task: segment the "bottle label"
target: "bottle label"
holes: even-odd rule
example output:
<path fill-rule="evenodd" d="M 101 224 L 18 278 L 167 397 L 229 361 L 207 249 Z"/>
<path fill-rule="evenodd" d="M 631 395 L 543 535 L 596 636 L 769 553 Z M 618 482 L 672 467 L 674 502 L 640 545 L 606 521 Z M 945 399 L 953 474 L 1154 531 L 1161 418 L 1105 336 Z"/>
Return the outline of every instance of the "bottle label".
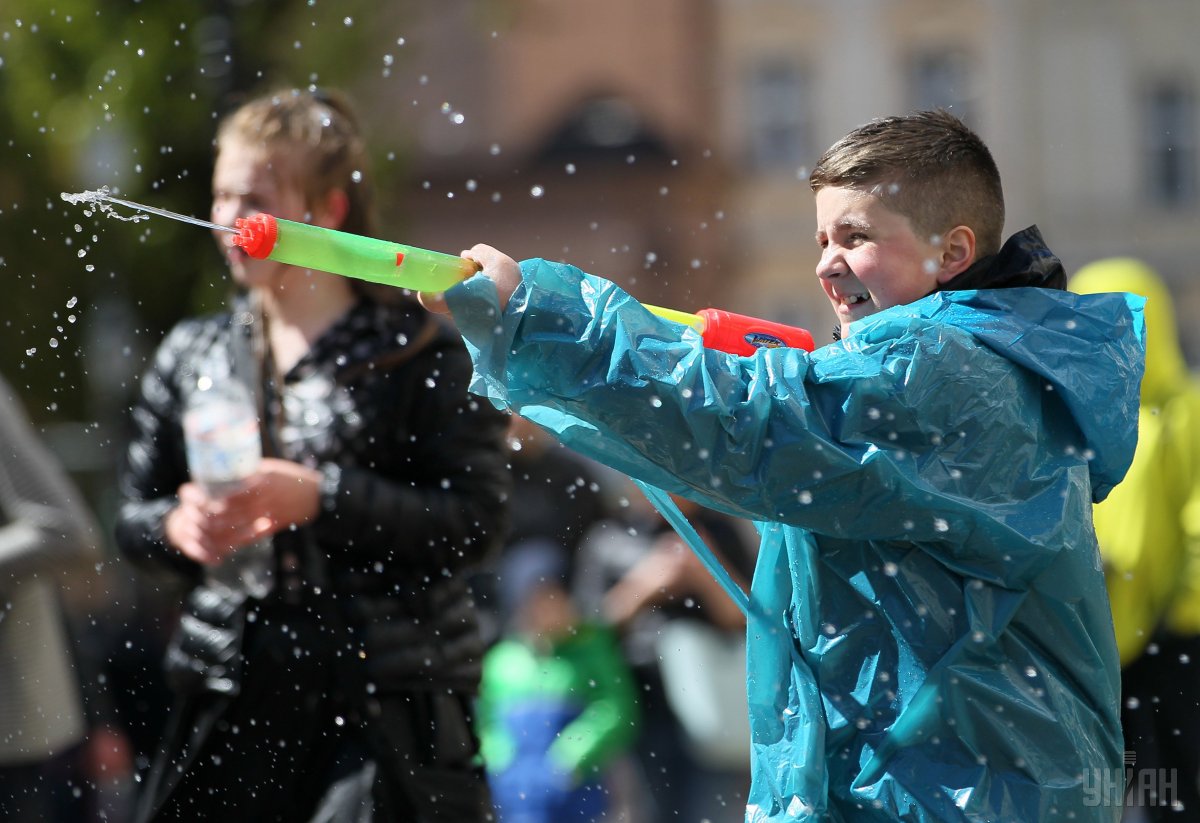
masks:
<path fill-rule="evenodd" d="M 190 409 L 185 413 L 183 421 L 189 470 L 194 481 L 208 485 L 235 484 L 250 475 L 257 469 L 262 454 L 261 439 L 257 421 L 252 409 L 239 408 L 234 404 L 208 403 Z"/>

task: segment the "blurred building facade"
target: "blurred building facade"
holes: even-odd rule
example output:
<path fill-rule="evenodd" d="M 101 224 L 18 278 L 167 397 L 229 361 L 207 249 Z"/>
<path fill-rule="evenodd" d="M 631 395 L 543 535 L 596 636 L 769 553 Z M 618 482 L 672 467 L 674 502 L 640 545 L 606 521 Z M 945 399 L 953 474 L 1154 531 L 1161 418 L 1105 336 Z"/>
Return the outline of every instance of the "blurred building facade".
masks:
<path fill-rule="evenodd" d="M 1200 208 L 1200 53 L 1193 44 L 1200 27 L 1200 4 L 1192 0 L 813 0 L 525 0 L 518 2 L 444 1 L 397 4 L 413 23 L 380 76 L 364 83 L 363 95 L 395 102 L 377 128 L 408 159 L 413 187 L 402 196 L 402 223 L 422 245 L 455 251 L 480 240 L 516 255 L 563 259 L 618 281 L 643 300 L 687 309 L 713 305 L 809 326 L 821 343 L 833 321 L 812 272 L 817 257 L 807 171 L 830 142 L 871 117 L 931 106 L 947 106 L 968 121 L 991 145 L 1005 181 L 1009 233 L 1036 221 L 1071 272 L 1097 257 L 1133 253 L 1171 277 L 1183 317 L 1200 308 L 1200 279 L 1194 276 Z M 1184 340 L 1194 362 L 1200 362 L 1200 332 Z"/>

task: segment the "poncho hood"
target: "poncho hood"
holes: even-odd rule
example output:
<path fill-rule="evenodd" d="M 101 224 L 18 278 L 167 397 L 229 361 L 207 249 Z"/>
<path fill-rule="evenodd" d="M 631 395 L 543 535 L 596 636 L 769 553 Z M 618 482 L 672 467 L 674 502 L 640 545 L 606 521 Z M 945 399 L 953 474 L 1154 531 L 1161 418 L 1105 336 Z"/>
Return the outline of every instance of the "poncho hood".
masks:
<path fill-rule="evenodd" d="M 915 323 L 947 323 L 966 330 L 987 348 L 1045 380 L 1046 388 L 1061 395 L 1085 442 L 1092 480 L 1093 502 L 1099 502 L 1126 473 L 1136 446 L 1136 419 L 1145 358 L 1142 341 L 1145 337 L 1144 299 L 1136 294 L 1103 294 L 1079 295 L 1061 291 L 1067 281 L 1060 261 L 1046 247 L 1037 228 L 1032 226 L 1011 237 L 998 255 L 982 259 L 939 291 L 915 303 L 886 310 L 852 324 L 850 337 L 870 340 L 895 333 L 895 322 L 907 316 Z M 1095 363 L 1110 364 L 1105 369 L 1094 368 Z"/>

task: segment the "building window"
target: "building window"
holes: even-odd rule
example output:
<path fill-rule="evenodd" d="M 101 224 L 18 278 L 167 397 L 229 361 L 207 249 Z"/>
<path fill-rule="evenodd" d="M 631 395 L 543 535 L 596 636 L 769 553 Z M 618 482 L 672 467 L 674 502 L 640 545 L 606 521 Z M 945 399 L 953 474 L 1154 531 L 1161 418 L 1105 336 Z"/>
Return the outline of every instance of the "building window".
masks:
<path fill-rule="evenodd" d="M 1195 96 L 1191 89 L 1183 82 L 1171 80 L 1153 84 L 1144 100 L 1145 112 L 1144 118 L 1147 165 L 1146 183 L 1148 196 L 1151 202 L 1161 206 L 1174 208 L 1195 205 L 1198 194 L 1198 157 L 1197 112 Z"/>
<path fill-rule="evenodd" d="M 910 107 L 915 110 L 946 109 L 965 122 L 971 122 L 973 114 L 970 98 L 971 73 L 967 56 L 962 52 L 950 52 L 917 53 L 909 62 L 908 74 Z"/>
<path fill-rule="evenodd" d="M 748 79 L 747 145 L 749 166 L 761 171 L 797 170 L 805 163 L 813 161 L 809 84 L 807 73 L 794 63 L 780 59 L 763 61 L 751 69 Z"/>

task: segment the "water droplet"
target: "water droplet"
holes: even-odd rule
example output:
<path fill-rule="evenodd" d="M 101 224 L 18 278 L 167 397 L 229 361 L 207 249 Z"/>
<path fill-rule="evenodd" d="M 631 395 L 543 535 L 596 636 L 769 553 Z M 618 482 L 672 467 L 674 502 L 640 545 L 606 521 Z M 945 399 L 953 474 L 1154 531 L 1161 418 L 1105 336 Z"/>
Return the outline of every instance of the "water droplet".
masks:
<path fill-rule="evenodd" d="M 891 577 L 897 577 L 899 570 L 899 566 L 894 562 L 888 561 L 883 564 L 883 571 L 886 576 Z"/>
<path fill-rule="evenodd" d="M 650 400 L 651 406 L 655 408 L 661 408 L 663 404 L 662 400 L 657 396 L 652 396 Z"/>
<path fill-rule="evenodd" d="M 1037 677 L 1037 670 L 1032 666 L 1027 666 L 1024 671 L 1025 676 L 1032 678 Z"/>
<path fill-rule="evenodd" d="M 77 253 L 77 258 L 82 258 L 86 256 L 87 252 L 85 249 L 80 249 Z"/>
<path fill-rule="evenodd" d="M 934 518 L 933 524 L 935 531 L 943 533 L 949 531 L 949 523 L 945 520 L 941 518 Z"/>
<path fill-rule="evenodd" d="M 27 356 L 31 356 L 35 354 L 37 350 L 36 347 L 27 348 L 25 352 Z"/>
<path fill-rule="evenodd" d="M 76 305 L 78 301 L 77 297 L 72 296 L 66 303 L 66 308 L 72 308 Z"/>
<path fill-rule="evenodd" d="M 57 348 L 60 342 L 55 338 L 50 338 L 49 343 L 51 348 Z"/>
<path fill-rule="evenodd" d="M 543 186 L 539 185 L 535 185 L 531 187 L 530 193 L 533 198 L 540 198 L 544 195 L 545 191 Z"/>

